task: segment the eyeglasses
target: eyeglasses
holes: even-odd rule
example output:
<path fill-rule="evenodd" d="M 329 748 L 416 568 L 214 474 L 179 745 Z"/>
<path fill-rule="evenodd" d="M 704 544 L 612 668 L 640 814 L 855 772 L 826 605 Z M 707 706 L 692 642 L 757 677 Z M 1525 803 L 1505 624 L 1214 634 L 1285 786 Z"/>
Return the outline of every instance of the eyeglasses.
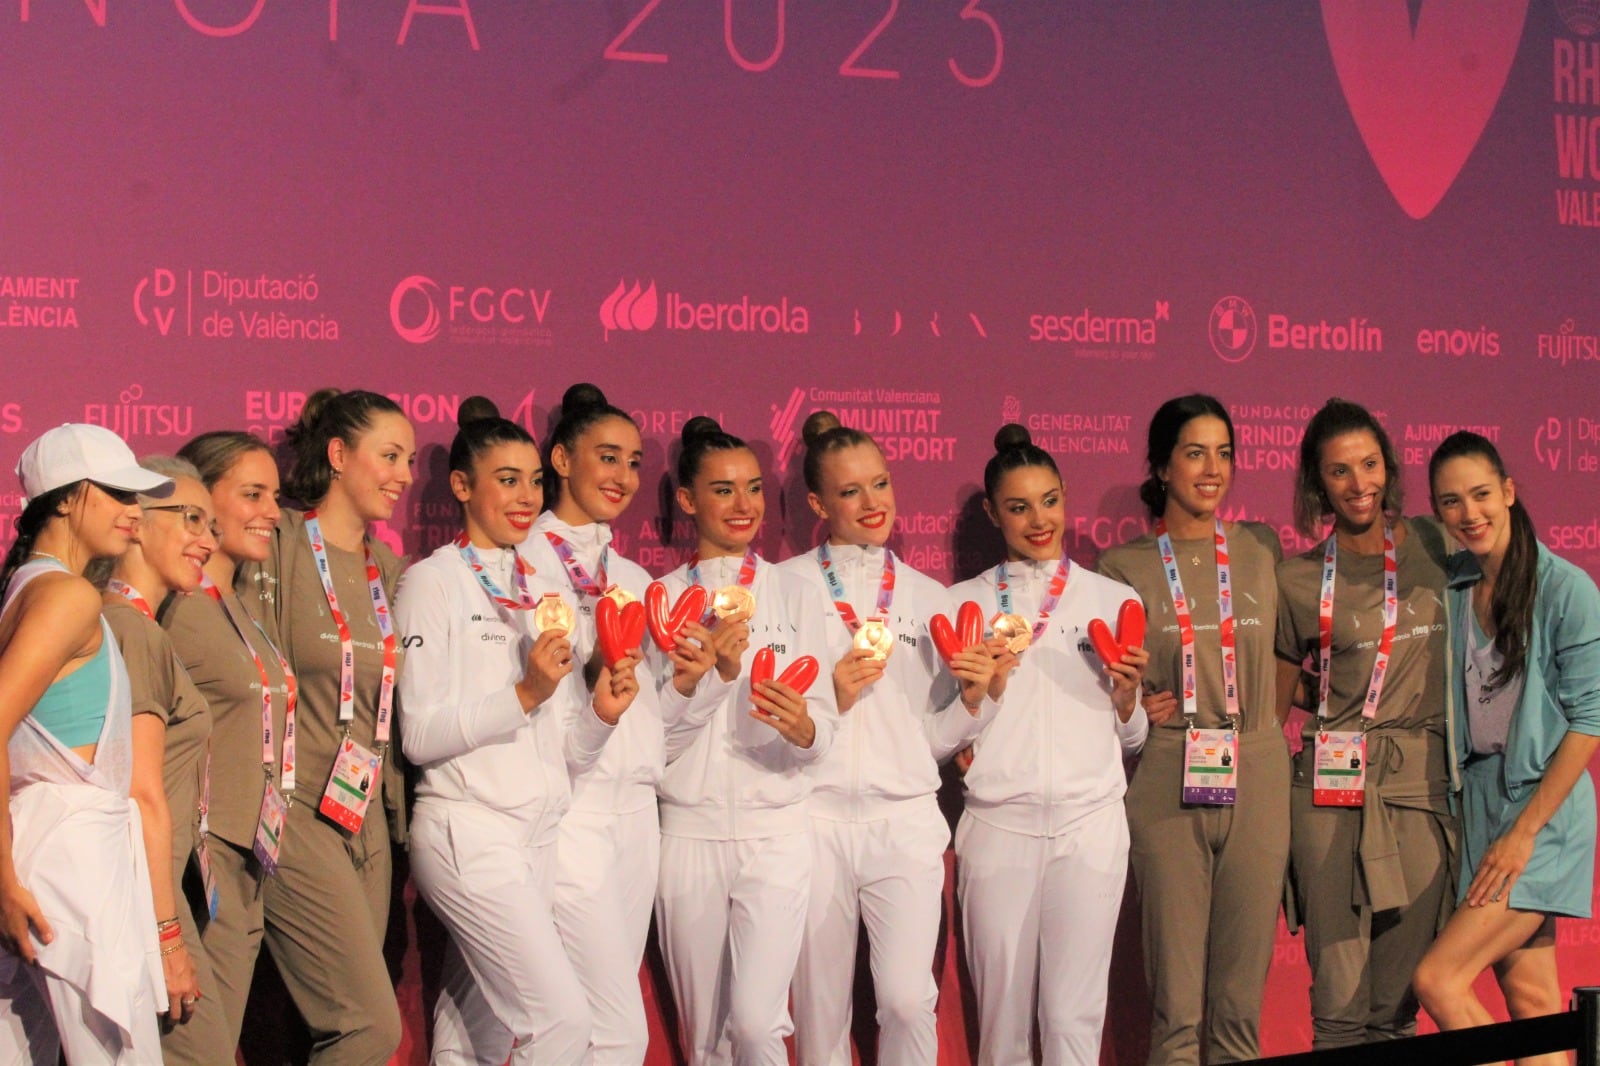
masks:
<path fill-rule="evenodd" d="M 122 506 L 132 506 L 138 503 L 137 492 L 113 488 L 97 482 L 91 482 L 96 488 Z"/>
<path fill-rule="evenodd" d="M 193 535 L 200 536 L 208 533 L 214 538 L 220 537 L 220 530 L 216 522 L 208 519 L 204 510 L 193 505 L 160 505 L 158 506 L 145 506 L 143 510 L 148 511 L 167 512 L 180 514 L 186 531 Z"/>

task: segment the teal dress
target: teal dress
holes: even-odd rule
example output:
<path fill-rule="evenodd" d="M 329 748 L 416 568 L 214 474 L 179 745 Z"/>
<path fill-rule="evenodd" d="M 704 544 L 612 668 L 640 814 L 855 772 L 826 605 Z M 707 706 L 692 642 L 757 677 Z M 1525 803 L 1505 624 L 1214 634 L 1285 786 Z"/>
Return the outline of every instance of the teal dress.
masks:
<path fill-rule="evenodd" d="M 1463 898 L 1488 847 L 1510 827 L 1529 800 L 1568 731 L 1600 737 L 1600 591 L 1585 572 L 1538 545 L 1537 586 L 1522 695 L 1513 714 L 1503 755 L 1474 756 L 1466 700 L 1464 661 L 1471 618 L 1471 589 L 1482 574 L 1473 556 L 1461 551 L 1452 558 L 1447 596 L 1450 614 L 1450 698 L 1447 703 L 1447 727 L 1452 753 L 1452 788 L 1465 839 L 1457 898 Z M 1548 823 L 1538 833 L 1529 863 L 1512 888 L 1508 905 L 1515 909 L 1582 918 L 1591 916 L 1597 827 L 1594 785 L 1587 769 Z"/>

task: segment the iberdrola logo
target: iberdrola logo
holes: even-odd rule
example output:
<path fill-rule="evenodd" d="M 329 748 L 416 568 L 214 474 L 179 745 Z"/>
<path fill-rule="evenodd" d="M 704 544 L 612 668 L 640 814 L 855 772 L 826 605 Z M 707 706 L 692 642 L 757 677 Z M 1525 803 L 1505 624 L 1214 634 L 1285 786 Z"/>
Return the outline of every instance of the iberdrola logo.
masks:
<path fill-rule="evenodd" d="M 651 329 L 655 325 L 658 315 L 659 301 L 656 285 L 653 279 L 644 289 L 636 278 L 630 288 L 622 279 L 600 306 L 599 315 L 608 342 L 610 331 L 643 331 Z"/>

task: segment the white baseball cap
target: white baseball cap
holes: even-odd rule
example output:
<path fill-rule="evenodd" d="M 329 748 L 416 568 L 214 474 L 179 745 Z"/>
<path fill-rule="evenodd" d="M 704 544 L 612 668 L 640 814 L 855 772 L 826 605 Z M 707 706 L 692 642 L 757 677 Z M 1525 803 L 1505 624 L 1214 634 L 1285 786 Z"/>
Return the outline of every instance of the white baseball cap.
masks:
<path fill-rule="evenodd" d="M 16 468 L 24 496 L 32 499 L 58 488 L 83 480 L 90 480 L 104 487 L 156 496 L 167 496 L 175 486 L 173 480 L 145 469 L 139 465 L 131 449 L 116 433 L 101 425 L 67 423 L 47 431 L 27 446 Z"/>

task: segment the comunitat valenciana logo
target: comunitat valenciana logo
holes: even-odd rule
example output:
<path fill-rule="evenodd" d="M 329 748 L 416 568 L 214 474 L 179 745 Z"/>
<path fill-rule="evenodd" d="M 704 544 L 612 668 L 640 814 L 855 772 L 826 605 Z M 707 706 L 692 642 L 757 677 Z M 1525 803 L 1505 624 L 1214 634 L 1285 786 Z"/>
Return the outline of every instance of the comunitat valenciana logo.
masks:
<path fill-rule="evenodd" d="M 666 291 L 664 300 L 659 296 L 655 279 L 646 284 L 636 278 L 631 284 L 623 278 L 599 306 L 599 318 L 608 342 L 612 332 L 642 332 L 653 328 L 660 315 L 667 330 L 780 334 L 809 334 L 809 310 L 783 295 L 774 303 L 759 302 L 746 293 L 733 302 L 702 301 L 689 298 L 675 291 Z"/>

